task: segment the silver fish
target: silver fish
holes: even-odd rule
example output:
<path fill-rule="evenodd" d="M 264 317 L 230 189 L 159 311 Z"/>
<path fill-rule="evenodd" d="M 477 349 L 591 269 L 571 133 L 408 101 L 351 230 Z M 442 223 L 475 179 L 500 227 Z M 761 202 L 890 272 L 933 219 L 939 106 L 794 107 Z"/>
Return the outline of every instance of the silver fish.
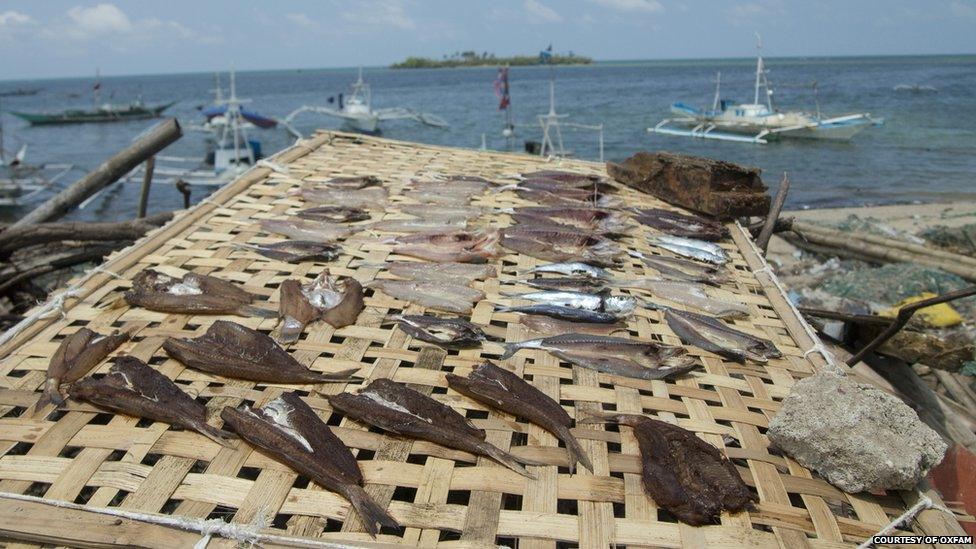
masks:
<path fill-rule="evenodd" d="M 501 295 L 514 298 L 521 299 L 547 304 L 566 307 L 580 308 L 592 310 L 598 310 L 602 307 L 604 296 L 603 295 L 569 291 L 540 291 L 521 294 L 517 294 L 502 292 Z"/>
<path fill-rule="evenodd" d="M 616 280 L 610 284 L 617 288 L 628 288 L 644 290 L 660 298 L 685 305 L 721 318 L 738 318 L 747 317 L 749 313 L 748 307 L 741 303 L 722 300 L 710 297 L 702 284 L 687 282 L 646 279 L 636 279 L 634 280 Z"/>
<path fill-rule="evenodd" d="M 609 278 L 609 274 L 605 269 L 580 262 L 564 262 L 562 263 L 553 263 L 536 266 L 528 271 L 530 273 L 556 273 L 568 276 L 587 276 L 593 278 L 598 278 L 605 279 Z"/>
<path fill-rule="evenodd" d="M 572 322 L 609 324 L 618 322 L 630 314 L 630 312 L 622 312 L 618 314 L 607 312 L 545 304 L 534 304 L 530 305 L 509 307 L 500 307 L 495 309 L 496 312 L 514 312 L 535 315 L 542 315 Z"/>
<path fill-rule="evenodd" d="M 682 256 L 689 257 L 702 261 L 718 265 L 723 265 L 729 261 L 727 253 L 719 246 L 713 243 L 700 240 L 665 235 L 657 236 L 654 243 L 662 248 Z"/>
<path fill-rule="evenodd" d="M 763 363 L 768 359 L 782 356 L 772 342 L 737 330 L 719 320 L 704 315 L 671 309 L 665 309 L 665 319 L 671 329 L 685 344 L 694 345 L 703 349 L 740 362 L 749 359 Z"/>

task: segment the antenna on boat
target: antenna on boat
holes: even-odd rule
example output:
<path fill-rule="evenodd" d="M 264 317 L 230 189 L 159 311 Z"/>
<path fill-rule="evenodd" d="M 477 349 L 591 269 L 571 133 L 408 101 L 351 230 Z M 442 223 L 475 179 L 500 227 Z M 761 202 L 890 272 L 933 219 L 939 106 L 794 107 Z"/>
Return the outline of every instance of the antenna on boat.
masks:
<path fill-rule="evenodd" d="M 722 72 L 718 71 L 716 77 L 716 86 L 712 109 L 714 111 L 718 111 L 720 104 L 720 93 L 721 73 Z"/>

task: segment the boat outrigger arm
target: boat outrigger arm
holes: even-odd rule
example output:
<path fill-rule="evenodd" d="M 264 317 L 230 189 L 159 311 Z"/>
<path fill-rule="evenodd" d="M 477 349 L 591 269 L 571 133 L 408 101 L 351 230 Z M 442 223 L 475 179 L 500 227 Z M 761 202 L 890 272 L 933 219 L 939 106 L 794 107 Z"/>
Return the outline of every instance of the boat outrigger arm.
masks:
<path fill-rule="evenodd" d="M 772 128 L 763 128 L 754 135 L 732 133 L 720 130 L 719 126 L 703 118 L 682 117 L 670 118 L 663 120 L 653 127 L 646 129 L 649 133 L 748 143 L 765 144 L 783 134 L 805 130 L 827 130 L 843 126 L 868 124 L 879 125 L 883 124 L 883 120 L 873 118 L 869 115 L 858 113 L 819 120 L 815 122 Z"/>
<path fill-rule="evenodd" d="M 442 128 L 450 126 L 447 121 L 436 115 L 417 111 L 403 107 L 374 109 L 372 113 L 378 121 L 407 119 L 415 121 L 428 126 Z M 343 111 L 329 107 L 305 105 L 295 110 L 282 120 L 278 121 L 295 137 L 299 138 L 304 137 L 293 127 L 292 123 L 297 116 L 304 113 L 324 114 L 345 120 L 353 121 L 363 118 L 359 115 L 351 115 Z"/>

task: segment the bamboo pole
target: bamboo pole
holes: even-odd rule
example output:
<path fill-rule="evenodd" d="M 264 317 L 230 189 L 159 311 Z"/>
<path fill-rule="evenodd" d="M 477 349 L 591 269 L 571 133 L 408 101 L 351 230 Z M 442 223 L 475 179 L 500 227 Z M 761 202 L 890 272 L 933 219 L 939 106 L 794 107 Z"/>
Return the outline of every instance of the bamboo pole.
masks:
<path fill-rule="evenodd" d="M 135 240 L 150 230 L 162 225 L 172 219 L 174 212 L 164 212 L 140 219 L 121 222 L 102 222 L 96 223 L 66 222 L 42 223 L 18 227 L 12 227 L 0 232 L 0 259 L 15 251 L 26 247 L 61 241 L 92 241 Z"/>
<path fill-rule="evenodd" d="M 762 251 L 764 255 L 767 251 L 769 241 L 774 231 L 777 221 L 786 199 L 790 186 L 790 182 L 786 173 L 784 171 L 776 197 L 771 207 L 765 223 L 759 235 L 757 245 Z"/>
<path fill-rule="evenodd" d="M 148 205 L 149 194 L 153 176 L 155 161 L 155 156 L 151 156 L 146 160 L 145 167 L 145 171 L 142 184 L 138 209 L 137 217 L 142 218 L 146 217 Z"/>
<path fill-rule="evenodd" d="M 946 260 L 950 262 L 969 265 L 976 269 L 976 259 L 967 256 L 933 248 L 929 246 L 924 246 L 863 232 L 850 233 L 797 221 L 794 225 L 794 230 L 805 235 L 812 234 L 817 234 L 835 238 L 843 238 L 862 241 L 868 243 L 914 254 L 923 255 Z"/>

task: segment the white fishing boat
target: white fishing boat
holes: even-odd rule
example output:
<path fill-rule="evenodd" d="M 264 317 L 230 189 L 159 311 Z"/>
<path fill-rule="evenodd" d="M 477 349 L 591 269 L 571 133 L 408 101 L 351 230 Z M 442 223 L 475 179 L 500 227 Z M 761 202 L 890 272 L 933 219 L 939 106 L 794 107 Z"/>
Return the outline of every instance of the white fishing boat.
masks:
<path fill-rule="evenodd" d="M 818 104 L 816 112 L 794 111 L 781 111 L 773 106 L 774 92 L 768 81 L 760 42 L 757 47 L 758 52 L 755 79 L 754 99 L 752 103 L 740 104 L 721 98 L 721 72 L 717 78 L 713 103 L 711 109 L 698 109 L 681 102 L 673 103 L 670 111 L 677 116 L 663 120 L 654 127 L 648 128 L 648 132 L 668 135 L 764 144 L 771 140 L 782 138 L 833 140 L 849 140 L 857 134 L 871 126 L 883 123 L 881 119 L 873 119 L 868 112 L 829 117 L 822 116 Z"/>
<path fill-rule="evenodd" d="M 302 106 L 291 113 L 281 122 L 294 135 L 300 138 L 301 134 L 291 124 L 298 115 L 308 112 L 339 118 L 347 129 L 370 134 L 380 133 L 380 121 L 404 119 L 411 120 L 435 127 L 447 127 L 448 123 L 444 119 L 432 114 L 419 112 L 403 107 L 372 109 L 371 86 L 364 82 L 360 67 L 357 80 L 350 86 L 348 94 L 339 94 L 337 98 L 330 97 L 328 102 L 337 104 L 335 108 L 323 106 Z"/>

